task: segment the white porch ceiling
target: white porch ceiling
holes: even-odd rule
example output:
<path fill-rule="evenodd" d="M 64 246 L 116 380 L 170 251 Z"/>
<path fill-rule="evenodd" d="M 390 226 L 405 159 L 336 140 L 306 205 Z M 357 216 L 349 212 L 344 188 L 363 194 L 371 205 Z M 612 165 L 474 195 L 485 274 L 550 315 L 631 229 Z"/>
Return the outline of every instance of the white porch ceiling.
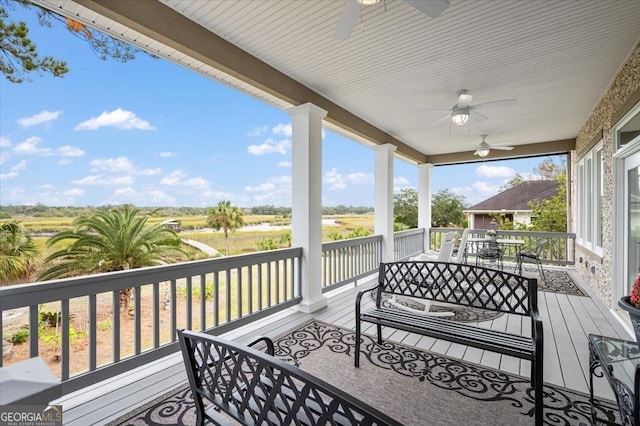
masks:
<path fill-rule="evenodd" d="M 400 0 L 388 0 L 362 8 L 361 20 L 348 40 L 340 42 L 333 37 L 345 1 L 260 0 L 244 1 L 160 0 L 167 6 L 412 148 L 428 156 L 473 151 L 485 133 L 488 143 L 518 145 L 573 139 L 640 38 L 640 0 L 575 1 L 559 0 L 534 1 L 516 0 L 449 0 L 450 5 L 440 17 L 432 19 Z M 221 81 L 282 108 L 292 106 L 288 100 L 246 83 L 158 40 L 128 28 L 126 20 L 115 22 L 71 0 L 38 0 L 50 7 Z M 447 112 L 429 112 L 433 109 L 450 109 L 457 101 L 457 90 L 466 89 L 473 95 L 473 104 L 511 98 L 517 98 L 517 106 L 482 110 L 488 121 L 458 127 L 449 125 L 450 120 L 439 121 Z M 99 3 L 109 7 L 110 0 L 78 0 L 79 3 Z"/>

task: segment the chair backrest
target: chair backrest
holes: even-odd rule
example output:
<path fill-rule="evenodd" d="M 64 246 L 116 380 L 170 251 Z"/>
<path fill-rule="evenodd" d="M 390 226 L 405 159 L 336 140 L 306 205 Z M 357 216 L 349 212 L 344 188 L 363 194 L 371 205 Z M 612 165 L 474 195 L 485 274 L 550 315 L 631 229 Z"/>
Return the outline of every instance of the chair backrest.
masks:
<path fill-rule="evenodd" d="M 547 244 L 547 240 L 539 240 L 536 244 L 535 250 L 535 254 L 537 257 L 541 257 L 543 251 Z"/>
<path fill-rule="evenodd" d="M 178 330 L 179 341 L 196 407 L 197 424 L 204 424 L 205 416 L 217 424 L 231 424 L 228 415 L 242 424 L 265 424 L 269 418 L 275 424 L 290 424 L 321 425 L 332 424 L 345 426 L 360 425 L 401 425 L 376 409 L 328 383 L 273 356 L 274 346 L 270 339 L 262 338 L 251 344 L 263 342 L 267 348 L 267 353 L 215 336 L 184 330 Z M 215 405 L 219 410 L 205 410 L 204 400 Z"/>
<path fill-rule="evenodd" d="M 441 243 L 440 249 L 437 260 L 443 262 L 450 262 L 451 258 L 455 244 L 456 238 L 455 240 L 456 232 L 450 232 L 445 235 Z"/>
<path fill-rule="evenodd" d="M 470 232 L 470 228 L 465 228 L 462 233 L 462 235 L 459 243 L 458 250 L 456 257 L 454 258 L 454 262 L 457 263 L 462 263 L 463 259 L 464 259 L 464 255 L 466 248 L 466 243 Z"/>

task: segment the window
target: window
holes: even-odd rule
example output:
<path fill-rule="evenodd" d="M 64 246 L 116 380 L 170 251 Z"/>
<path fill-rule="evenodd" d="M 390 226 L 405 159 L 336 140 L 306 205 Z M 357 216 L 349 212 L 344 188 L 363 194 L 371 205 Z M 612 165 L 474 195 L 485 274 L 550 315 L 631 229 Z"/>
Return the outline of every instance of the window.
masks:
<path fill-rule="evenodd" d="M 577 215 L 577 239 L 580 244 L 598 254 L 602 255 L 603 235 L 602 223 L 603 217 L 603 163 L 602 142 L 600 142 L 577 163 L 578 168 L 577 179 L 577 204 L 578 208 Z"/>

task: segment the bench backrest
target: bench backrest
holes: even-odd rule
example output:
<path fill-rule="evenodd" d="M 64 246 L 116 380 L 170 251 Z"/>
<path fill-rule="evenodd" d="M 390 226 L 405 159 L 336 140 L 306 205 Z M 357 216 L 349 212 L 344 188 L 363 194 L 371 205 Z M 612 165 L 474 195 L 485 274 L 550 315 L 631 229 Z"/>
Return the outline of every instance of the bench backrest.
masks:
<path fill-rule="evenodd" d="M 359 425 L 401 425 L 367 404 L 349 395 L 345 392 L 300 369 L 273 357 L 273 344 L 267 337 L 259 339 L 265 342 L 268 353 L 211 335 L 178 329 L 180 344 L 197 410 L 204 412 L 203 399 L 213 403 L 223 412 L 244 424 L 314 425 L 318 424 Z M 213 412 L 207 411 L 213 416 L 221 416 Z"/>
<path fill-rule="evenodd" d="M 434 261 L 405 261 L 402 262 L 381 263 L 379 271 L 376 305 L 381 306 L 383 293 L 408 296 L 521 315 L 529 315 L 533 311 L 537 311 L 537 279 L 530 278 L 480 266 Z"/>

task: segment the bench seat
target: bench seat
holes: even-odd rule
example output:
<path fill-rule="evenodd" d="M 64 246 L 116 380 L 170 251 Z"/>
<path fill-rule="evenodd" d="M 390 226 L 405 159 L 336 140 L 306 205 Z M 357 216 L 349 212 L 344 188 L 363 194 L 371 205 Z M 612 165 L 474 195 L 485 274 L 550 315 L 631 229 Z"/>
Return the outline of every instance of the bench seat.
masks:
<path fill-rule="evenodd" d="M 482 266 L 435 261 L 406 261 L 383 263 L 379 267 L 378 283 L 375 287 L 359 292 L 356 298 L 355 314 L 356 318 L 354 362 L 355 367 L 359 367 L 362 339 L 362 323 L 376 324 L 377 344 L 382 344 L 382 327 L 389 327 L 519 358 L 531 361 L 531 383 L 534 390 L 534 400 L 535 426 L 542 426 L 544 417 L 543 402 L 543 328 L 537 305 L 537 280 Z M 453 321 L 444 317 L 426 315 L 421 311 L 408 308 L 399 309 L 382 305 L 383 295 L 395 298 L 399 296 L 432 303 L 466 306 L 528 317 L 531 325 L 531 334 L 525 335 L 484 328 L 473 324 Z M 375 308 L 362 312 L 363 295 L 373 293 L 375 301 Z"/>
<path fill-rule="evenodd" d="M 362 314 L 361 320 L 366 322 L 373 323 L 448 341 L 475 347 L 482 349 L 513 356 L 523 359 L 533 360 L 535 350 L 533 341 L 530 337 L 494 330 L 479 327 L 439 317 L 417 316 L 406 311 L 392 308 L 380 307 Z"/>

